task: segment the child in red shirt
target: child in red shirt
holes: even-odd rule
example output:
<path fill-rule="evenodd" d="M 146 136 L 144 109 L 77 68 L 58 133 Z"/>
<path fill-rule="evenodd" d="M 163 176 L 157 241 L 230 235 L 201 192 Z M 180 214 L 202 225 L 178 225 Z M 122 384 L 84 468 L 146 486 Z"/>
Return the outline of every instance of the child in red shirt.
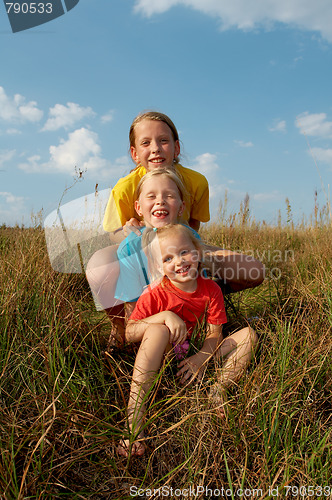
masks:
<path fill-rule="evenodd" d="M 142 440 L 144 436 L 141 430 L 143 418 L 146 408 L 145 397 L 151 387 L 153 379 L 161 365 L 164 354 L 174 347 L 175 353 L 186 354 L 194 327 L 201 321 L 206 320 L 207 330 L 201 350 L 179 362 L 177 375 L 182 383 L 187 383 L 197 377 L 202 378 L 208 360 L 216 354 L 227 357 L 221 376 L 221 383 L 224 387 L 237 379 L 250 360 L 253 346 L 256 341 L 256 334 L 249 328 L 245 328 L 232 335 L 222 344 L 222 324 L 227 322 L 222 293 L 218 285 L 214 282 L 199 275 L 201 254 L 200 243 L 188 228 L 180 224 L 148 229 L 144 233 L 142 245 L 148 257 L 149 270 L 152 275 L 158 272 L 163 276 L 162 280 L 149 286 L 138 300 L 135 308 L 129 320 L 126 330 L 126 341 L 131 342 L 141 342 L 135 361 L 128 406 L 128 415 L 129 427 L 134 440 L 123 440 L 117 450 L 122 455 L 142 456 L 146 450 Z"/>

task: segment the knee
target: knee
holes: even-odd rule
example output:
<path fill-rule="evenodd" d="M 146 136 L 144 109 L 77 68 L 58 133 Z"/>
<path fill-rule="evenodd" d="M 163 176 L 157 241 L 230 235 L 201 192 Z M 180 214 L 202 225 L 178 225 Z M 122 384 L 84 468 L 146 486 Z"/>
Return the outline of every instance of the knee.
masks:
<path fill-rule="evenodd" d="M 246 281 L 247 279 L 247 283 L 250 288 L 253 288 L 260 285 L 264 280 L 265 278 L 265 267 L 260 261 L 256 260 L 251 260 L 251 259 L 247 261 L 247 266 L 245 276 Z"/>
<path fill-rule="evenodd" d="M 154 340 L 168 343 L 169 341 L 169 330 L 166 325 L 162 324 L 152 324 L 147 327 L 147 328 L 143 336 L 143 340 L 148 340 L 152 339 Z"/>
<path fill-rule="evenodd" d="M 119 264 L 116 253 L 116 249 L 112 247 L 99 250 L 93 254 L 88 263 L 86 269 L 86 276 L 89 283 L 91 287 L 99 286 L 105 282 L 111 275 L 113 280 L 118 278 L 119 270 Z"/>
<path fill-rule="evenodd" d="M 93 285 L 96 280 L 95 266 L 93 258 L 95 257 L 93 256 L 92 256 L 87 265 L 86 270 L 86 277 L 91 287 L 91 285 Z"/>

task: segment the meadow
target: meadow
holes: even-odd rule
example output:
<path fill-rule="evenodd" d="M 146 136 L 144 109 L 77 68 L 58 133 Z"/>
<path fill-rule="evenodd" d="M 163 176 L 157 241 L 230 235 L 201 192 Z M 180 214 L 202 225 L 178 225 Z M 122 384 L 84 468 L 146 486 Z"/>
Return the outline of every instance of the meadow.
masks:
<path fill-rule="evenodd" d="M 110 327 L 109 321 L 103 312 L 97 312 L 84 275 L 56 273 L 49 263 L 43 230 L 38 222 L 32 228 L 0 226 L 0 453 L 0 496 L 1 500 L 24 499 L 77 499 L 176 498 L 332 498 L 331 356 L 332 340 L 332 234 L 329 213 L 314 215 L 311 221 L 292 223 L 290 206 L 286 222 L 271 226 L 253 221 L 243 205 L 238 215 L 226 216 L 221 210 L 219 222 L 208 226 L 202 231 L 203 239 L 223 247 L 250 253 L 265 264 L 268 276 L 263 284 L 255 289 L 233 294 L 227 298 L 229 319 L 235 324 L 252 324 L 259 337 L 259 345 L 253 361 L 238 384 L 228 391 L 226 419 L 221 420 L 209 404 L 206 386 L 218 376 L 211 364 L 202 384 L 182 389 L 174 378 L 174 366 L 166 365 L 155 383 L 147 419 L 147 454 L 141 459 L 126 459 L 117 457 L 116 446 L 126 424 L 125 410 L 134 355 L 130 350 L 110 356 L 104 354 Z"/>

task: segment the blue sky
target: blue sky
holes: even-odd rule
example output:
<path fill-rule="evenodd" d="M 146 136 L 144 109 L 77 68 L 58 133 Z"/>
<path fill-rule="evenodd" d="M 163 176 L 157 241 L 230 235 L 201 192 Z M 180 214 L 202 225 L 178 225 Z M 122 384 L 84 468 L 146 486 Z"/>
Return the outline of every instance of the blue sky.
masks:
<path fill-rule="evenodd" d="M 250 198 L 251 213 L 257 220 L 276 223 L 279 209 L 286 220 L 286 196 L 290 201 L 294 219 L 313 213 L 315 189 L 320 207 L 326 204 L 332 169 L 332 3 L 325 0 L 239 0 L 232 2 L 225 0 L 80 0 L 77 6 L 61 17 L 39 27 L 12 34 L 3 2 L 0 8 L 0 223 L 30 225 L 31 214 L 43 209 L 44 217 L 56 208 L 65 189 L 73 183 L 76 167 L 85 171 L 84 178 L 65 194 L 64 202 L 94 191 L 97 182 L 100 190 L 114 185 L 119 177 L 126 175 L 132 167 L 128 152 L 128 130 L 133 118 L 144 109 L 157 109 L 169 115 L 177 125 L 182 143 L 182 164 L 205 173 L 210 183 L 212 215 L 216 217 L 218 205 L 228 191 L 228 212 L 237 212 L 247 192 Z"/>

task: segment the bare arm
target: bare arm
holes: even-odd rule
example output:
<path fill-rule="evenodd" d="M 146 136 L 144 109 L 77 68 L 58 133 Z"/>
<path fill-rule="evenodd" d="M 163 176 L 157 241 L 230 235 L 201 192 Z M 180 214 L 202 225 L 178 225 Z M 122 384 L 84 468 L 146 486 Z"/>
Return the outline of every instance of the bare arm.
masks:
<path fill-rule="evenodd" d="M 109 233 L 109 237 L 112 245 L 121 243 L 121 242 L 124 238 L 123 229 L 124 228 L 120 227 L 117 229 Z"/>
<path fill-rule="evenodd" d="M 197 376 L 199 380 L 202 378 L 206 364 L 216 351 L 218 348 L 222 340 L 222 325 L 215 325 L 209 324 L 206 338 L 201 349 L 194 355 L 181 361 L 179 364 L 180 369 L 177 374 L 180 378 L 181 383 L 185 383 Z"/>
<path fill-rule="evenodd" d="M 140 342 L 148 326 L 152 324 L 159 324 L 166 325 L 170 332 L 170 342 L 177 343 L 182 343 L 185 341 L 187 334 L 187 329 L 184 321 L 171 311 L 163 311 L 138 321 L 133 320 L 129 320 L 125 332 L 126 341 L 131 342 Z"/>
<path fill-rule="evenodd" d="M 208 269 L 211 272 L 212 276 L 225 280 L 230 286 L 233 291 L 239 291 L 248 288 L 252 288 L 257 286 L 262 283 L 265 277 L 265 268 L 262 263 L 251 256 L 229 250 L 221 249 L 213 245 L 203 244 L 203 259 L 204 267 Z"/>

